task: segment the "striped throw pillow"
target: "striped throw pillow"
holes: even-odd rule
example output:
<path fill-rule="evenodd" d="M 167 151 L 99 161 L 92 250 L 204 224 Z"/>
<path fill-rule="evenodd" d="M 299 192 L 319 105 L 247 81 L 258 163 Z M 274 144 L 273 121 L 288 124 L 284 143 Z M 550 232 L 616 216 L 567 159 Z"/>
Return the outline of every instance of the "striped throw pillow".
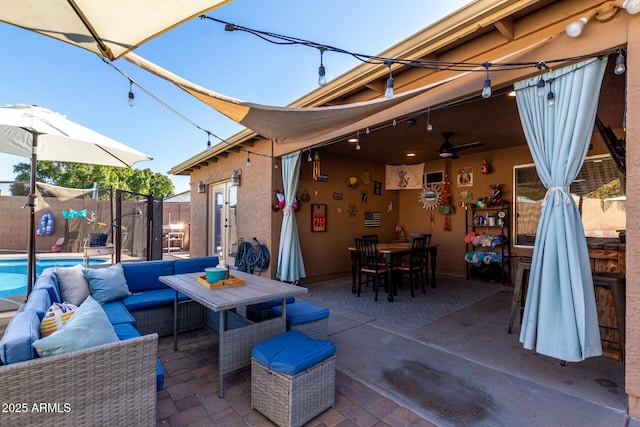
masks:
<path fill-rule="evenodd" d="M 65 302 L 61 303 L 53 303 L 46 313 L 40 325 L 40 336 L 45 337 L 50 335 L 58 330 L 60 330 L 67 321 L 74 313 L 78 307 L 72 304 Z"/>

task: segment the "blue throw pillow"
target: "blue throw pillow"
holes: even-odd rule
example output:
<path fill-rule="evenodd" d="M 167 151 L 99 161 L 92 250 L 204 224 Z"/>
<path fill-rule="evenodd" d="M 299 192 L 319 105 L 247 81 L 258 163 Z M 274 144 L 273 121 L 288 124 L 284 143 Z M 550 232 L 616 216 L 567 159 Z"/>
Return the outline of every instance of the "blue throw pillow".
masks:
<path fill-rule="evenodd" d="M 62 328 L 47 337 L 37 340 L 32 344 L 39 356 L 42 357 L 56 355 L 100 345 L 120 341 L 100 304 L 95 301 L 91 296 L 88 296 L 75 313 L 63 326 Z"/>
<path fill-rule="evenodd" d="M 120 300 L 132 294 L 128 287 L 122 266 L 120 264 L 116 264 L 107 268 L 85 269 L 84 274 L 89 286 L 91 296 L 100 304 L 105 304 L 112 301 Z"/>

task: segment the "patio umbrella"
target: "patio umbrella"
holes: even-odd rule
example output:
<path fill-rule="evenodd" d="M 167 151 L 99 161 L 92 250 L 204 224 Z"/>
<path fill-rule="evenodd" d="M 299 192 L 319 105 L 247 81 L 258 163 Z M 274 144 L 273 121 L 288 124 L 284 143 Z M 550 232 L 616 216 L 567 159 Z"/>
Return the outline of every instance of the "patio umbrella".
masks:
<path fill-rule="evenodd" d="M 137 162 L 153 159 L 147 155 L 67 119 L 65 116 L 37 106 L 14 105 L 0 108 L 0 152 L 31 158 L 30 194 L 26 202 L 30 212 L 28 251 L 28 274 L 27 293 L 31 292 L 33 281 L 35 277 L 35 238 L 36 168 L 37 160 L 44 160 L 96 164 L 109 166 L 130 167 Z"/>
<path fill-rule="evenodd" d="M 231 1 L 229 0 L 116 0 L 104 1 L 82 0 L 50 0 L 46 1 L 36 0 L 0 0 L 0 21 L 58 39 L 93 52 L 110 60 L 115 60 L 149 40 L 171 29 L 192 18 Z"/>

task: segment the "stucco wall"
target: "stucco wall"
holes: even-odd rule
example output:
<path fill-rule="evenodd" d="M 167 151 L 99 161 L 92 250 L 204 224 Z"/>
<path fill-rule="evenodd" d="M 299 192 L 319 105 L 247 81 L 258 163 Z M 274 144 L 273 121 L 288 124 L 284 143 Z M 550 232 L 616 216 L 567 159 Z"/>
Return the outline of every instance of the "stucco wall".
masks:
<path fill-rule="evenodd" d="M 626 344 L 625 383 L 626 391 L 629 395 L 629 414 L 640 418 L 640 271 L 640 195 L 637 190 L 640 183 L 640 32 L 640 14 L 629 19 L 627 54 L 627 122 L 626 145 L 627 185 L 627 213 L 626 276 Z"/>

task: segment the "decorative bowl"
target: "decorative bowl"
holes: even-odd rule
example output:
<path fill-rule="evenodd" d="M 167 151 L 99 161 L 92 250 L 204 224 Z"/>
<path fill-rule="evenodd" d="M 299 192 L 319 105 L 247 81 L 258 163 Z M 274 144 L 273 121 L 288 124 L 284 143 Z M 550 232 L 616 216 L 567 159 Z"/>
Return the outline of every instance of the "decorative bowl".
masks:
<path fill-rule="evenodd" d="M 214 283 L 221 280 L 225 279 L 227 271 L 226 268 L 216 267 L 209 267 L 205 269 L 206 281 L 209 283 Z"/>

